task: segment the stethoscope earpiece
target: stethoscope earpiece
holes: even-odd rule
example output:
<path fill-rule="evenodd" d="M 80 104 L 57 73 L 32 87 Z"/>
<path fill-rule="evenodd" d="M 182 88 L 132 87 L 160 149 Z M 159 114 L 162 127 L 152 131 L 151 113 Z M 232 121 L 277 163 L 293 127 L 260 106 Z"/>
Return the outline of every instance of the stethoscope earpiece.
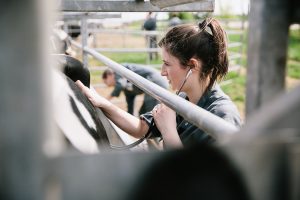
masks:
<path fill-rule="evenodd" d="M 179 89 L 176 93 L 178 95 L 181 91 L 181 90 L 183 87 L 188 78 L 192 73 L 192 69 L 190 68 L 185 77 Z"/>

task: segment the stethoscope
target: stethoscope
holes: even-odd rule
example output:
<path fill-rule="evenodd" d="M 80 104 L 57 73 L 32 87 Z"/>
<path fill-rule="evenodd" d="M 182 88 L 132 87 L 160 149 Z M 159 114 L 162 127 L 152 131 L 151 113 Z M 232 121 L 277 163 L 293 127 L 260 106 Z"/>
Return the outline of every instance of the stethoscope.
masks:
<path fill-rule="evenodd" d="M 182 82 L 181 87 L 180 85 L 178 92 L 177 90 L 176 95 L 179 95 L 182 89 L 188 78 L 192 73 L 192 69 L 190 68 L 185 77 L 183 81 Z"/>
<path fill-rule="evenodd" d="M 110 145 L 112 149 L 119 150 L 127 150 L 136 146 L 143 142 L 146 139 L 151 135 L 152 128 L 154 127 L 154 118 L 152 118 L 149 128 L 147 132 L 143 137 L 136 141 L 128 145 L 120 146 L 110 144 L 112 145 Z M 177 95 L 185 99 L 186 99 L 186 95 L 183 91 L 182 93 L 181 91 L 187 80 L 192 73 L 192 71 L 190 68 L 186 75 L 180 86 L 178 91 L 176 92 L 176 96 Z"/>

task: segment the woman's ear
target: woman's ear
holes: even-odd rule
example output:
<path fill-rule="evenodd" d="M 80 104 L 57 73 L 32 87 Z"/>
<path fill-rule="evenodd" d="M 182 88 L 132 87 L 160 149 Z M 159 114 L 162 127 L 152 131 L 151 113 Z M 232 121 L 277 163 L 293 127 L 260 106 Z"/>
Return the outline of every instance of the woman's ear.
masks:
<path fill-rule="evenodd" d="M 188 66 L 194 71 L 200 71 L 201 70 L 201 66 L 202 66 L 200 61 L 198 59 L 192 58 L 191 58 L 188 63 Z"/>

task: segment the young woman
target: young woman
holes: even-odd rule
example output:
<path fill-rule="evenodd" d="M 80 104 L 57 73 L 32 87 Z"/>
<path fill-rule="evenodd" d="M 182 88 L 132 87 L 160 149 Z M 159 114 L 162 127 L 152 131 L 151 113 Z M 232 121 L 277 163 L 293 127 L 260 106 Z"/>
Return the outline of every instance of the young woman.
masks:
<path fill-rule="evenodd" d="M 228 61 L 226 35 L 218 21 L 212 18 L 208 18 L 196 26 L 187 24 L 176 26 L 169 30 L 158 44 L 162 49 L 163 67 L 162 65 L 161 75 L 166 76 L 173 90 L 185 92 L 191 102 L 208 111 L 222 118 L 236 126 L 240 126 L 240 117 L 237 108 L 226 94 L 225 95 L 216 82 L 222 79 L 226 74 L 228 70 Z M 154 136 L 162 136 L 165 147 L 180 147 L 196 143 L 210 143 L 216 140 L 200 129 L 184 120 L 177 124 L 175 111 L 162 104 L 158 104 L 151 112 L 141 115 L 140 120 L 115 106 L 104 98 L 93 93 L 79 82 L 76 83 L 93 104 L 95 106 L 101 108 L 105 115 L 124 131 L 137 138 L 143 137 L 147 132 L 154 117 L 155 127 L 151 129 Z"/>

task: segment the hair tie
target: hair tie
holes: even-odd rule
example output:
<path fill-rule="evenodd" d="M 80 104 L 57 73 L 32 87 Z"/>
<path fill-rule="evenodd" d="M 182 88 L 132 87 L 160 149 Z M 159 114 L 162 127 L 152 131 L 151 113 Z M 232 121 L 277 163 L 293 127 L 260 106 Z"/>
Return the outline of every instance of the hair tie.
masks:
<path fill-rule="evenodd" d="M 198 24 L 199 30 L 201 32 L 206 29 L 207 26 L 211 23 L 212 19 L 213 18 L 206 18 L 206 19 L 202 21 L 202 22 Z"/>

